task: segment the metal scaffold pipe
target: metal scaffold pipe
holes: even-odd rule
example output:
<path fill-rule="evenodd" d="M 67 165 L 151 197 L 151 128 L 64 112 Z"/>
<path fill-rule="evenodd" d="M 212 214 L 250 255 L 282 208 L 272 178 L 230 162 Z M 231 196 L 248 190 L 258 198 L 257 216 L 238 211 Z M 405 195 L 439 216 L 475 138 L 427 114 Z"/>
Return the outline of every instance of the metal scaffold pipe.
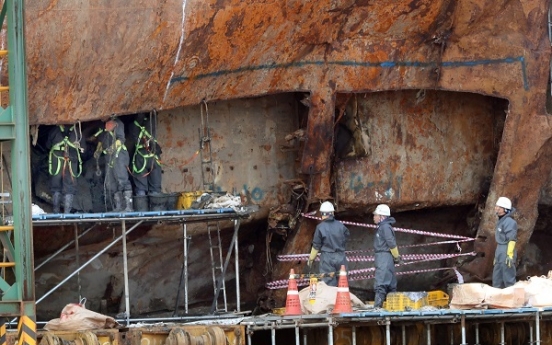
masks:
<path fill-rule="evenodd" d="M 39 303 L 56 290 L 71 278 L 87 266 L 123 238 L 123 236 L 127 235 L 141 224 L 142 224 L 143 220 L 141 220 L 130 228 L 130 229 L 120 236 L 114 240 L 103 249 L 100 251 L 67 277 L 47 292 L 39 299 L 36 302 L 37 305 Z"/>

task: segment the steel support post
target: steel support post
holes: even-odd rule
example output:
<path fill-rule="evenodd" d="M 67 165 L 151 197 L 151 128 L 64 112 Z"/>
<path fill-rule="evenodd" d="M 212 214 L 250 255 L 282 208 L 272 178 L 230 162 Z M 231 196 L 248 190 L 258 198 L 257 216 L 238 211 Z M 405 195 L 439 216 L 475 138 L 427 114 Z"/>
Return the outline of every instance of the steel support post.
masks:
<path fill-rule="evenodd" d="M 479 340 L 480 342 L 479 335 L 479 324 L 477 323 L 473 326 L 475 326 L 475 344 L 473 345 L 480 345 Z"/>
<path fill-rule="evenodd" d="M 466 334 L 466 327 L 465 316 L 466 315 L 462 314 L 461 319 L 461 330 L 462 344 L 460 345 L 467 345 Z"/>
<path fill-rule="evenodd" d="M 389 319 L 386 319 L 385 323 L 386 333 L 386 344 L 389 345 L 391 344 L 390 324 L 391 323 Z"/>
<path fill-rule="evenodd" d="M 535 343 L 536 345 L 540 345 L 541 341 L 540 332 L 540 314 L 538 310 L 536 311 L 535 324 L 536 324 L 535 329 Z"/>
<path fill-rule="evenodd" d="M 127 327 L 130 323 L 130 301 L 129 286 L 128 263 L 127 243 L 126 232 L 126 223 L 123 219 L 121 223 L 122 234 L 123 256 L 124 285 L 125 303 L 125 316 Z"/>
<path fill-rule="evenodd" d="M 74 229 L 75 241 L 74 239 L 75 245 L 75 249 L 76 267 L 80 266 L 79 258 L 80 260 L 79 245 L 78 239 L 79 237 L 78 231 L 78 226 L 76 222 L 74 225 Z M 77 273 L 77 282 L 78 296 L 78 300 L 81 301 L 82 300 L 81 281 L 80 277 L 80 273 L 81 272 Z"/>
<path fill-rule="evenodd" d="M 36 313 L 34 301 L 35 297 L 33 264 L 32 235 L 30 156 L 30 143 L 27 98 L 27 82 L 24 31 L 24 0 L 5 0 L 2 12 L 6 14 L 9 57 L 8 56 L 9 79 L 9 96 L 10 100 L 9 111 L 2 114 L 2 136 L 12 131 L 11 152 L 12 190 L 15 260 L 15 282 L 12 289 L 3 293 L 2 302 L 11 302 L 19 306 L 19 313 L 12 316 L 25 316 L 34 320 Z M 8 139 L 7 136 L 0 139 Z M 0 309 L 0 314 L 4 311 Z M 36 333 L 34 339 L 36 342 Z"/>
<path fill-rule="evenodd" d="M 236 236 L 236 240 L 234 242 L 235 261 L 236 289 L 236 308 L 237 312 L 240 312 L 240 278 L 239 262 L 238 231 L 240 224 L 240 223 L 239 219 L 235 219 L 237 220 L 234 220 L 234 227 Z"/>
<path fill-rule="evenodd" d="M 352 345 L 356 345 L 356 327 L 354 326 L 352 326 L 352 331 L 351 329 L 352 335 Z"/>
<path fill-rule="evenodd" d="M 500 325 L 500 345 L 505 345 L 505 335 L 504 322 L 501 322 Z"/>

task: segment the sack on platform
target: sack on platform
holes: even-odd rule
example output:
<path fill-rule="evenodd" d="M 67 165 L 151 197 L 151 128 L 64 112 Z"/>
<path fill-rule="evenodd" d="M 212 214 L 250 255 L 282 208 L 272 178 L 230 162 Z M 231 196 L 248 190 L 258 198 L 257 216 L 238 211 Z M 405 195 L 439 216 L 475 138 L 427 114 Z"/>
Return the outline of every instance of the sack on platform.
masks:
<path fill-rule="evenodd" d="M 50 331 L 77 331 L 99 329 L 119 328 L 120 326 L 114 318 L 88 310 L 83 305 L 72 303 L 64 307 L 59 318 L 50 320 L 43 328 Z"/>
<path fill-rule="evenodd" d="M 338 287 L 329 286 L 322 281 L 317 283 L 316 290 L 316 298 L 313 304 L 310 303 L 309 298 L 309 287 L 303 289 L 299 292 L 299 296 L 301 303 L 302 314 L 320 314 L 332 311 L 335 305 Z M 351 301 L 351 307 L 359 309 L 365 308 L 365 304 L 359 299 L 354 294 L 350 293 Z"/>

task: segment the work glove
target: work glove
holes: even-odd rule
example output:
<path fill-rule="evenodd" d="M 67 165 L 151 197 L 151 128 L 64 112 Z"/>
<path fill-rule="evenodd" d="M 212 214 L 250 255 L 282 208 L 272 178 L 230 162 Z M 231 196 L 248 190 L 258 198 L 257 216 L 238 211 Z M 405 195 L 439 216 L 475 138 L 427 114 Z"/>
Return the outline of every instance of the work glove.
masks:
<path fill-rule="evenodd" d="M 122 144 L 120 140 L 118 138 L 115 142 L 115 146 L 118 150 L 119 146 L 120 148 Z"/>
<path fill-rule="evenodd" d="M 307 262 L 308 273 L 310 274 L 312 270 L 313 263 L 317 256 L 318 252 L 318 250 L 313 247 L 312 246 L 308 261 Z"/>
<path fill-rule="evenodd" d="M 398 256 L 393 258 L 394 262 L 394 264 L 401 265 L 405 264 L 404 263 L 404 262 L 401 256 L 400 255 Z"/>
<path fill-rule="evenodd" d="M 506 266 L 509 268 L 513 267 L 511 266 L 514 265 L 513 260 L 513 258 L 511 258 L 508 256 L 507 255 L 505 262 Z"/>
<path fill-rule="evenodd" d="M 404 264 L 404 262 L 401 257 L 398 250 L 398 247 L 393 247 L 395 248 L 391 248 L 390 251 L 393 257 L 394 263 L 397 264 Z"/>
<path fill-rule="evenodd" d="M 314 261 L 308 260 L 307 263 L 307 268 L 306 273 L 309 274 L 312 272 L 313 262 Z"/>
<path fill-rule="evenodd" d="M 507 251 L 507 255 L 505 263 L 507 266 L 507 267 L 511 268 L 514 263 L 514 258 L 513 260 L 514 255 L 514 251 L 516 242 L 514 241 L 509 241 L 508 244 Z"/>
<path fill-rule="evenodd" d="M 99 158 L 101 154 L 102 149 L 102 145 L 100 141 L 97 145 L 96 149 L 94 153 L 94 157 L 95 159 L 99 159 Z"/>

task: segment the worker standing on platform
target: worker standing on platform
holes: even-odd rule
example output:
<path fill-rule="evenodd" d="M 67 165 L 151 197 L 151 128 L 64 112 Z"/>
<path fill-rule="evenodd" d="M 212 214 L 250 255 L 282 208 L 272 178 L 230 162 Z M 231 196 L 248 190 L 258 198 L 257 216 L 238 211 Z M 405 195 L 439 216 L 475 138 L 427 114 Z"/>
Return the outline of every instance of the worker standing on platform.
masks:
<path fill-rule="evenodd" d="M 323 273 L 338 272 L 343 264 L 347 267 L 347 261 L 345 253 L 347 241 L 350 235 L 349 231 L 341 222 L 334 219 L 334 207 L 331 202 L 327 201 L 321 204 L 320 210 L 322 222 L 317 225 L 312 243 L 312 248 L 307 265 L 310 270 L 319 251 L 320 253 L 320 258 L 319 273 Z M 323 280 L 327 285 L 333 286 L 337 286 L 337 276 L 335 275 L 332 277 L 324 277 Z"/>
<path fill-rule="evenodd" d="M 133 212 L 132 203 L 132 188 L 128 173 L 129 157 L 125 142 L 124 124 L 118 118 L 113 118 L 105 123 L 105 128 L 102 128 L 93 136 L 99 139 L 94 156 L 97 160 L 103 152 L 105 156 L 105 187 L 109 194 L 113 194 L 114 204 L 113 211 L 118 212 L 123 211 L 123 196 L 126 204 L 124 211 L 129 212 Z"/>
<path fill-rule="evenodd" d="M 85 149 L 80 145 L 84 143 L 81 136 L 79 139 L 75 126 L 58 125 L 50 130 L 46 143 L 46 147 L 49 151 L 48 164 L 50 179 L 50 188 L 52 193 L 53 203 L 53 213 L 60 213 L 61 196 L 64 195 L 64 213 L 70 213 L 73 203 L 74 196 L 77 191 L 77 180 L 82 172 L 82 165 L 81 154 Z"/>
<path fill-rule="evenodd" d="M 374 223 L 378 225 L 377 231 L 374 240 L 375 262 L 375 281 L 374 285 L 375 297 L 374 308 L 381 308 L 389 292 L 395 292 L 397 289 L 397 282 L 395 268 L 395 264 L 401 264 L 402 260 L 398 250 L 394 231 L 392 226 L 396 221 L 391 215 L 389 206 L 384 204 L 379 204 L 373 213 Z"/>
<path fill-rule="evenodd" d="M 160 160 L 161 148 L 156 139 L 156 111 L 154 110 L 148 114 L 144 113 L 138 114 L 135 120 L 131 126 L 130 137 L 134 139 L 136 143 L 135 149 L 132 161 L 132 174 L 137 196 L 152 195 L 157 195 L 161 194 L 162 186 L 162 172 Z"/>
<path fill-rule="evenodd" d="M 497 244 L 495 253 L 492 282 L 493 287 L 498 288 L 505 288 L 516 284 L 516 268 L 515 264 L 517 259 L 517 252 L 515 248 L 517 237 L 517 222 L 511 217 L 515 210 L 512 206 L 510 199 L 503 197 L 499 197 L 496 203 L 495 212 L 498 217 L 498 221 L 495 230 L 495 237 Z"/>

